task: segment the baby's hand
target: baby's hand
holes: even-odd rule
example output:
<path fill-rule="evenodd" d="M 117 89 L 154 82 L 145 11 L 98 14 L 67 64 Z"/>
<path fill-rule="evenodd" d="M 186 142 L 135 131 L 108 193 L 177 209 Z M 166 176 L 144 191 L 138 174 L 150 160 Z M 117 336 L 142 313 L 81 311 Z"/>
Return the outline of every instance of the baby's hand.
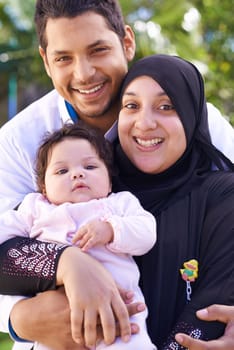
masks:
<path fill-rule="evenodd" d="M 92 247 L 99 245 L 104 245 L 112 241 L 114 233 L 111 224 L 105 221 L 102 221 L 98 219 L 95 219 L 86 224 L 81 227 L 80 228 L 74 236 L 72 242 L 73 244 L 78 243 L 79 247 L 83 250 L 81 251 L 86 251 Z"/>

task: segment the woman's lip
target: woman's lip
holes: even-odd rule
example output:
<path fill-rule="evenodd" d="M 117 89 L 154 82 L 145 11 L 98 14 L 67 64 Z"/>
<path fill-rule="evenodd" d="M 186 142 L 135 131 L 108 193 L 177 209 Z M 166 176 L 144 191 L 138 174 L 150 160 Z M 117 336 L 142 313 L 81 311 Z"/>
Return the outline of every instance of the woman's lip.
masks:
<path fill-rule="evenodd" d="M 145 139 L 138 137 L 134 137 L 135 140 L 140 146 L 147 147 L 145 148 L 155 146 L 162 143 L 164 139 L 160 137 L 151 138 Z"/>

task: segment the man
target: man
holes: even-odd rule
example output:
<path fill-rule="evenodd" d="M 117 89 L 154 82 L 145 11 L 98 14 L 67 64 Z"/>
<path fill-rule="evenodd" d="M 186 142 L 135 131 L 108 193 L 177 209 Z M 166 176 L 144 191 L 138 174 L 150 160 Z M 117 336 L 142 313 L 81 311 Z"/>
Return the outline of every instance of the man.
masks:
<path fill-rule="evenodd" d="M 135 41 L 132 29 L 125 25 L 117 2 L 113 0 L 94 1 L 86 0 L 38 0 L 36 4 L 35 20 L 40 44 L 39 51 L 44 63 L 46 71 L 52 80 L 55 90 L 51 92 L 21 112 L 1 129 L 0 138 L 0 179 L 0 212 L 16 207 L 27 193 L 36 190 L 34 171 L 34 159 L 39 144 L 45 133 L 59 128 L 67 121 L 79 118 L 91 125 L 99 127 L 107 137 L 112 140 L 116 137 L 115 122 L 118 116 L 119 105 L 118 93 L 121 82 L 135 53 Z M 73 350 L 82 348 L 70 340 L 69 309 L 64 294 L 60 291 L 49 291 L 27 300 L 16 297 L 2 297 L 0 305 L 1 313 L 1 330 L 7 331 L 9 316 L 11 321 L 9 325 L 12 336 L 41 342 L 57 350 L 68 348 Z M 129 328 L 126 322 L 127 315 L 122 302 L 116 297 L 117 291 L 103 274 L 97 275 L 94 288 L 86 282 L 79 286 L 80 305 L 83 312 L 91 314 L 99 313 L 99 308 L 103 310 L 100 315 L 109 321 L 112 313 L 123 313 L 119 317 L 122 336 L 129 334 Z M 20 255 L 21 261 L 11 259 L 10 271 L 13 280 L 8 280 L 8 284 L 20 283 L 20 276 L 27 274 L 34 277 L 35 284 L 43 277 L 35 268 L 35 259 L 31 258 L 31 266 L 26 252 L 35 248 L 34 242 L 24 241 L 23 243 L 18 239 L 7 243 L 0 251 L 2 262 L 9 261 L 9 252 L 13 251 Z M 227 155 L 234 158 L 233 150 L 234 134 L 230 125 L 222 118 L 214 107 L 209 104 L 209 121 L 214 127 L 211 131 L 212 140 Z M 50 274 L 55 274 L 57 261 L 63 254 L 63 248 L 56 247 L 48 260 Z M 91 259 L 84 269 L 95 269 L 95 264 Z M 105 291 L 106 299 L 102 298 L 98 299 L 97 290 Z M 35 255 L 40 258 L 43 254 L 37 246 Z M 87 327 L 93 335 L 91 316 Z M 110 311 L 108 305 L 114 305 Z"/>

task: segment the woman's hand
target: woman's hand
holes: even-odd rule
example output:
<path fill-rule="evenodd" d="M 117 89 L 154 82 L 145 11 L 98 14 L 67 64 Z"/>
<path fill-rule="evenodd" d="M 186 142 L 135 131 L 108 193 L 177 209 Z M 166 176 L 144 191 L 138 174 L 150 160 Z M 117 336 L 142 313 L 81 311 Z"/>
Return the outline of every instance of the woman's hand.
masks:
<path fill-rule="evenodd" d="M 73 340 L 71 332 L 70 315 L 70 308 L 63 287 L 61 287 L 55 291 L 50 291 L 41 293 L 34 297 L 29 299 L 25 299 L 17 303 L 14 307 L 10 316 L 12 325 L 17 335 L 32 342 L 37 341 L 46 345 L 47 347 L 58 350 L 63 350 L 67 349 L 72 350 L 83 350 L 87 347 L 80 346 Z M 131 316 L 146 309 L 144 303 L 133 303 L 127 305 L 128 313 Z M 131 324 L 131 333 L 134 334 L 139 332 L 139 327 L 135 324 Z M 103 339 L 102 326 L 101 328 L 98 323 L 97 334 L 98 339 Z M 116 326 L 116 335 L 120 336 L 120 331 L 118 323 Z"/>
<path fill-rule="evenodd" d="M 176 334 L 176 341 L 180 344 L 186 348 L 189 348 L 189 350 L 234 350 L 234 306 L 217 305 L 213 305 L 198 311 L 197 315 L 200 319 L 208 321 L 219 321 L 227 324 L 224 335 L 217 340 L 205 341 L 197 340 L 192 338 L 187 335 L 183 334 Z"/>
<path fill-rule="evenodd" d="M 120 335 L 123 341 L 127 342 L 131 334 L 131 330 L 127 308 L 110 273 L 96 260 L 76 247 L 68 247 L 62 254 L 59 261 L 57 272 L 57 285 L 64 285 L 65 291 L 69 302 L 71 313 L 71 328 L 72 336 L 75 342 L 80 345 L 93 346 L 96 344 L 97 334 L 97 325 L 99 320 L 102 327 L 104 340 L 107 345 L 113 343 L 116 337 L 116 321 L 119 325 Z"/>

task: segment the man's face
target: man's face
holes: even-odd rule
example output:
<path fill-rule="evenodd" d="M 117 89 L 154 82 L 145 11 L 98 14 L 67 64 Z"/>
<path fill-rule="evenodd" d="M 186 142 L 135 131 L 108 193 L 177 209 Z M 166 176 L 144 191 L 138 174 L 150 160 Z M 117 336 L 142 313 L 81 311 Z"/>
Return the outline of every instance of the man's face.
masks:
<path fill-rule="evenodd" d="M 51 78 L 55 88 L 64 99 L 71 103 L 81 118 L 90 124 L 108 128 L 118 116 L 118 92 L 123 78 L 127 72 L 128 62 L 134 57 L 135 49 L 134 35 L 129 27 L 126 27 L 126 35 L 122 43 L 117 34 L 109 29 L 103 17 L 93 12 L 86 12 L 85 14 L 72 18 L 49 19 L 46 28 L 46 35 L 48 44 L 46 52 L 40 48 L 40 53 L 44 61 L 45 67 L 48 74 Z"/>

